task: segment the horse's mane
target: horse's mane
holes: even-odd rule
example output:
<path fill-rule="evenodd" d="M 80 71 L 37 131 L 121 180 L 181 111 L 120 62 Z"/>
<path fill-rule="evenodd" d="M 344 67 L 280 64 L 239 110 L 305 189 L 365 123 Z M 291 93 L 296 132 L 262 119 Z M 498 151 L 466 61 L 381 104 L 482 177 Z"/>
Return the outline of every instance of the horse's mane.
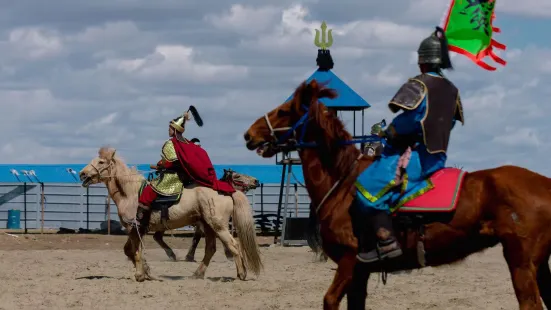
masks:
<path fill-rule="evenodd" d="M 317 83 L 315 80 L 308 84 L 304 83 L 296 91 L 297 98 L 311 98 L 310 107 L 310 112 L 311 118 L 322 133 L 321 135 L 316 135 L 316 141 L 320 148 L 319 156 L 322 164 L 331 170 L 342 173 L 347 171 L 359 154 L 359 150 L 353 145 L 349 145 L 343 146 L 341 142 L 350 141 L 353 136 L 346 130 L 344 125 L 338 117 L 336 113 L 328 110 L 326 106 L 318 100 L 322 98 L 330 98 L 332 99 L 337 97 L 337 92 L 333 89 L 328 88 L 323 84 Z"/>
<path fill-rule="evenodd" d="M 98 153 L 100 158 L 107 160 L 111 160 L 113 162 L 115 169 L 113 169 L 113 175 L 115 183 L 119 190 L 122 196 L 127 197 L 131 193 L 138 193 L 138 192 L 143 180 L 145 179 L 143 175 L 141 175 L 135 167 L 128 167 L 124 159 L 117 154 L 115 149 L 105 146 L 101 147 Z"/>

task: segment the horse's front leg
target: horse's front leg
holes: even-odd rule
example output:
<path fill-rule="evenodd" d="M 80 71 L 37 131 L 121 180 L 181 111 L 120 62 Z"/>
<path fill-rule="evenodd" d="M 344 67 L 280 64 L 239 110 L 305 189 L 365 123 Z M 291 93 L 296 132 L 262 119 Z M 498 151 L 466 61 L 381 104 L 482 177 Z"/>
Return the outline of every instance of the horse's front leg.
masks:
<path fill-rule="evenodd" d="M 337 272 L 336 270 L 335 276 L 331 285 L 326 293 L 324 297 L 324 310 L 339 310 L 339 305 L 342 299 L 352 283 L 354 268 L 356 264 L 356 255 L 354 251 L 349 250 L 349 251 L 345 253 L 338 263 Z"/>
<path fill-rule="evenodd" d="M 348 290 L 347 294 L 347 298 L 348 310 L 354 310 L 358 309 L 363 310 L 365 309 L 366 300 L 367 296 L 367 290 L 368 282 L 370 275 L 369 269 L 367 268 L 367 264 L 363 264 L 359 262 L 356 262 L 354 269 L 352 282 Z"/>
<path fill-rule="evenodd" d="M 153 238 L 163 249 L 169 258 L 173 261 L 177 261 L 176 255 L 175 254 L 168 244 L 165 243 L 163 239 L 164 231 L 156 231 L 153 236 Z"/>
<path fill-rule="evenodd" d="M 146 278 L 146 274 L 144 266 L 145 262 L 143 256 L 143 248 L 141 242 L 141 237 L 139 234 L 138 229 L 132 228 L 129 234 L 129 239 L 131 243 L 131 247 L 135 264 L 135 279 L 139 282 L 143 282 Z"/>
<path fill-rule="evenodd" d="M 133 264 L 136 269 L 135 252 L 136 251 L 133 247 L 133 245 L 129 236 L 124 246 L 124 253 Z"/>

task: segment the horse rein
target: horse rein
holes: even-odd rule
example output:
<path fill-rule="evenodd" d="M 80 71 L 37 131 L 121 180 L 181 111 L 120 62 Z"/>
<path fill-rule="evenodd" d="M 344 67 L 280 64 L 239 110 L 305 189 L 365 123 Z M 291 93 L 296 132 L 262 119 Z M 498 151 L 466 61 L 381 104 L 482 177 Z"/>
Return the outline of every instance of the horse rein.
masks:
<path fill-rule="evenodd" d="M 299 142 L 295 145 L 299 151 L 301 147 L 315 147 L 315 143 L 305 143 L 302 141 L 304 137 L 306 130 L 305 130 L 307 118 L 309 113 L 309 109 L 304 105 L 302 105 L 306 112 L 293 126 L 289 127 L 274 128 L 269 120 L 268 113 L 265 113 L 264 116 L 268 127 L 270 131 L 270 135 L 274 138 L 273 145 L 277 146 L 283 144 L 277 144 L 283 139 L 276 136 L 276 132 L 283 131 L 288 131 L 283 137 L 288 136 L 294 138 L 293 140 Z M 347 173 L 342 175 L 340 179 L 335 182 L 334 184 L 326 194 L 315 209 L 317 215 L 322 206 L 340 184 L 347 180 L 351 173 L 356 167 L 359 161 L 363 156 L 363 152 L 360 152 L 359 156 L 355 159 Z M 299 141 L 296 140 L 296 130 L 300 125 L 304 125 L 304 127 Z"/>
<path fill-rule="evenodd" d="M 316 214 L 318 214 L 321 208 L 324 203 L 330 196 L 336 188 L 346 180 L 348 179 L 352 172 L 356 167 L 358 164 L 359 160 L 363 157 L 363 153 L 360 152 L 359 156 L 355 159 L 350 168 L 348 172 L 341 177 L 331 188 L 323 198 L 316 208 Z"/>

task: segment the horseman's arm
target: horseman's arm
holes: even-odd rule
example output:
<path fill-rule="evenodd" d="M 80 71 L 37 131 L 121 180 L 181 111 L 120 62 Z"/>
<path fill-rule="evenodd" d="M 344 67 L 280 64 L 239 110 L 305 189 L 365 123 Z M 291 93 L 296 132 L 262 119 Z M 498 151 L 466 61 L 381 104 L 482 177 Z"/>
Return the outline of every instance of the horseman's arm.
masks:
<path fill-rule="evenodd" d="M 177 154 L 174 146 L 172 141 L 171 140 L 167 140 L 164 144 L 161 151 L 161 158 L 166 162 L 171 162 L 169 163 L 177 162 L 178 160 Z"/>
<path fill-rule="evenodd" d="M 174 162 L 175 164 L 178 160 L 177 154 L 173 144 L 171 140 L 167 140 L 164 144 L 161 150 L 161 160 L 159 160 L 156 167 L 152 166 L 151 167 L 156 169 L 160 168 L 167 169 L 174 167 Z"/>
<path fill-rule="evenodd" d="M 409 111 L 404 111 L 393 119 L 391 123 L 385 131 L 387 136 L 392 137 L 398 135 L 411 135 L 420 132 L 421 128 L 420 123 L 424 115 L 425 102 L 423 101 L 421 105 L 415 110 Z"/>

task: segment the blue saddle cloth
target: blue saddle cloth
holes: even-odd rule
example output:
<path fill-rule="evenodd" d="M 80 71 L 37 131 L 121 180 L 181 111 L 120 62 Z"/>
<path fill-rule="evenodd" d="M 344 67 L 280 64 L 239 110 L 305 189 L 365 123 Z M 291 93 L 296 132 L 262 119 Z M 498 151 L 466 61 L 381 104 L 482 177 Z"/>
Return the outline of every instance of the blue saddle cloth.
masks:
<path fill-rule="evenodd" d="M 440 164 L 431 167 L 430 171 L 423 171 L 420 155 L 418 150 L 413 150 L 401 184 L 397 184 L 395 180 L 400 154 L 387 149 L 383 153 L 377 160 L 360 174 L 355 184 L 357 191 L 356 205 L 364 213 L 368 213 L 373 209 L 386 211 L 390 213 L 395 211 L 404 204 L 430 190 L 433 186 L 428 177 L 434 171 L 439 169 Z"/>

